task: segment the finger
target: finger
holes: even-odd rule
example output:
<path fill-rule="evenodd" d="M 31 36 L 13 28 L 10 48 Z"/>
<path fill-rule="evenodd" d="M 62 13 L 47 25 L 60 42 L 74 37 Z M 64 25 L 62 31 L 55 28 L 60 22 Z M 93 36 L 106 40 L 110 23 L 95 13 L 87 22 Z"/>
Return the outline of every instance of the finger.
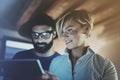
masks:
<path fill-rule="evenodd" d="M 42 79 L 45 80 L 59 80 L 55 75 L 48 71 L 45 71 L 45 74 L 42 75 Z"/>
<path fill-rule="evenodd" d="M 40 77 L 44 80 L 45 80 L 49 79 L 49 75 L 48 74 L 44 74 Z"/>
<path fill-rule="evenodd" d="M 58 80 L 58 79 L 55 75 L 48 71 L 46 71 L 46 73 L 50 78 L 52 80 Z"/>

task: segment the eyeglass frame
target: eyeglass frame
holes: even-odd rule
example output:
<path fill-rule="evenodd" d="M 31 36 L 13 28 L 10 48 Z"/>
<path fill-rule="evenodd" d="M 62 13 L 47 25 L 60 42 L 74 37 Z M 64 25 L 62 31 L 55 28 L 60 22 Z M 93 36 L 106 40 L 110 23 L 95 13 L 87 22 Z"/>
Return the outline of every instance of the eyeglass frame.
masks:
<path fill-rule="evenodd" d="M 38 39 L 39 37 L 43 39 L 49 39 L 51 35 L 53 32 L 53 30 L 50 31 L 40 32 L 41 33 L 32 31 L 31 36 L 33 39 Z M 50 34 L 48 38 L 45 38 L 41 36 L 43 33 L 49 33 Z M 37 36 L 35 37 L 37 38 L 33 37 L 33 34 L 38 34 L 34 36 Z M 44 36 L 44 35 L 43 34 L 43 36 Z"/>

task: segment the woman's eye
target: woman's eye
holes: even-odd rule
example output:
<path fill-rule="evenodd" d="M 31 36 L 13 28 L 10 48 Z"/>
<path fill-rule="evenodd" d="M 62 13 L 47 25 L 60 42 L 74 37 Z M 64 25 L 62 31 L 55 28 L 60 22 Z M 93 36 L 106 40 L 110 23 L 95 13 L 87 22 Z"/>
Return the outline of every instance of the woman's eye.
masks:
<path fill-rule="evenodd" d="M 67 32 L 70 33 L 74 31 L 72 29 L 68 29 Z"/>

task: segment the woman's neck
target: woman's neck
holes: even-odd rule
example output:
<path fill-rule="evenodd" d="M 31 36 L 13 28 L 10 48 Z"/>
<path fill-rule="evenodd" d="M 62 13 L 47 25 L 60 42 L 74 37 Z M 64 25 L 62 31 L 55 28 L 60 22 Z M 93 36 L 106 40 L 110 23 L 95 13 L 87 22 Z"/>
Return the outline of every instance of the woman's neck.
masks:
<path fill-rule="evenodd" d="M 71 50 L 71 53 L 72 57 L 77 58 L 79 58 L 85 54 L 88 46 L 84 46 L 82 47 L 78 47 Z"/>
<path fill-rule="evenodd" d="M 82 47 L 78 47 L 71 50 L 70 54 L 70 58 L 72 62 L 72 65 L 75 65 L 77 60 L 85 54 L 86 54 L 88 46 L 84 46 Z"/>

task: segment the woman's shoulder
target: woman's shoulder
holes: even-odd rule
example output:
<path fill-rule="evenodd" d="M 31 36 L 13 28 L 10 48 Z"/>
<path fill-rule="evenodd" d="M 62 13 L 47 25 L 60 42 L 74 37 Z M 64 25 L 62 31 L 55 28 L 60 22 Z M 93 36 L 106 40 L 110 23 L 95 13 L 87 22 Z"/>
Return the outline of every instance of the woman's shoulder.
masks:
<path fill-rule="evenodd" d="M 106 57 L 99 54 L 94 54 L 93 56 L 93 60 L 99 63 L 103 64 L 104 62 L 104 64 L 108 63 L 112 63 L 112 61 Z"/>
<path fill-rule="evenodd" d="M 93 61 L 93 66 L 97 68 L 98 69 L 99 68 L 102 72 L 102 70 L 105 71 L 103 70 L 110 68 L 108 69 L 113 68 L 115 67 L 112 61 L 109 59 L 105 57 L 98 54 L 94 54 L 93 59 L 92 63 Z"/>
<path fill-rule="evenodd" d="M 104 78 L 104 77 L 107 78 L 109 77 L 109 80 L 111 76 L 111 79 L 115 78 L 117 78 L 117 72 L 115 67 L 112 61 L 109 59 L 105 57 L 98 54 L 94 54 L 93 59 L 92 63 L 93 62 L 92 66 L 95 73 L 96 71 L 96 75 L 97 73 L 101 74 L 101 77 Z M 109 76 L 108 77 L 108 75 L 109 75 Z M 116 79 L 116 80 L 117 80 L 118 79 Z"/>
<path fill-rule="evenodd" d="M 57 62 L 65 60 L 66 56 L 67 55 L 60 55 L 56 57 L 55 57 L 52 62 Z"/>
<path fill-rule="evenodd" d="M 50 68 L 49 69 L 51 72 L 53 72 L 62 68 L 61 67 L 65 67 L 67 65 L 66 63 L 67 63 L 66 55 L 61 55 L 54 58 L 52 61 L 50 65 Z M 60 66 L 61 66 L 61 67 Z"/>

